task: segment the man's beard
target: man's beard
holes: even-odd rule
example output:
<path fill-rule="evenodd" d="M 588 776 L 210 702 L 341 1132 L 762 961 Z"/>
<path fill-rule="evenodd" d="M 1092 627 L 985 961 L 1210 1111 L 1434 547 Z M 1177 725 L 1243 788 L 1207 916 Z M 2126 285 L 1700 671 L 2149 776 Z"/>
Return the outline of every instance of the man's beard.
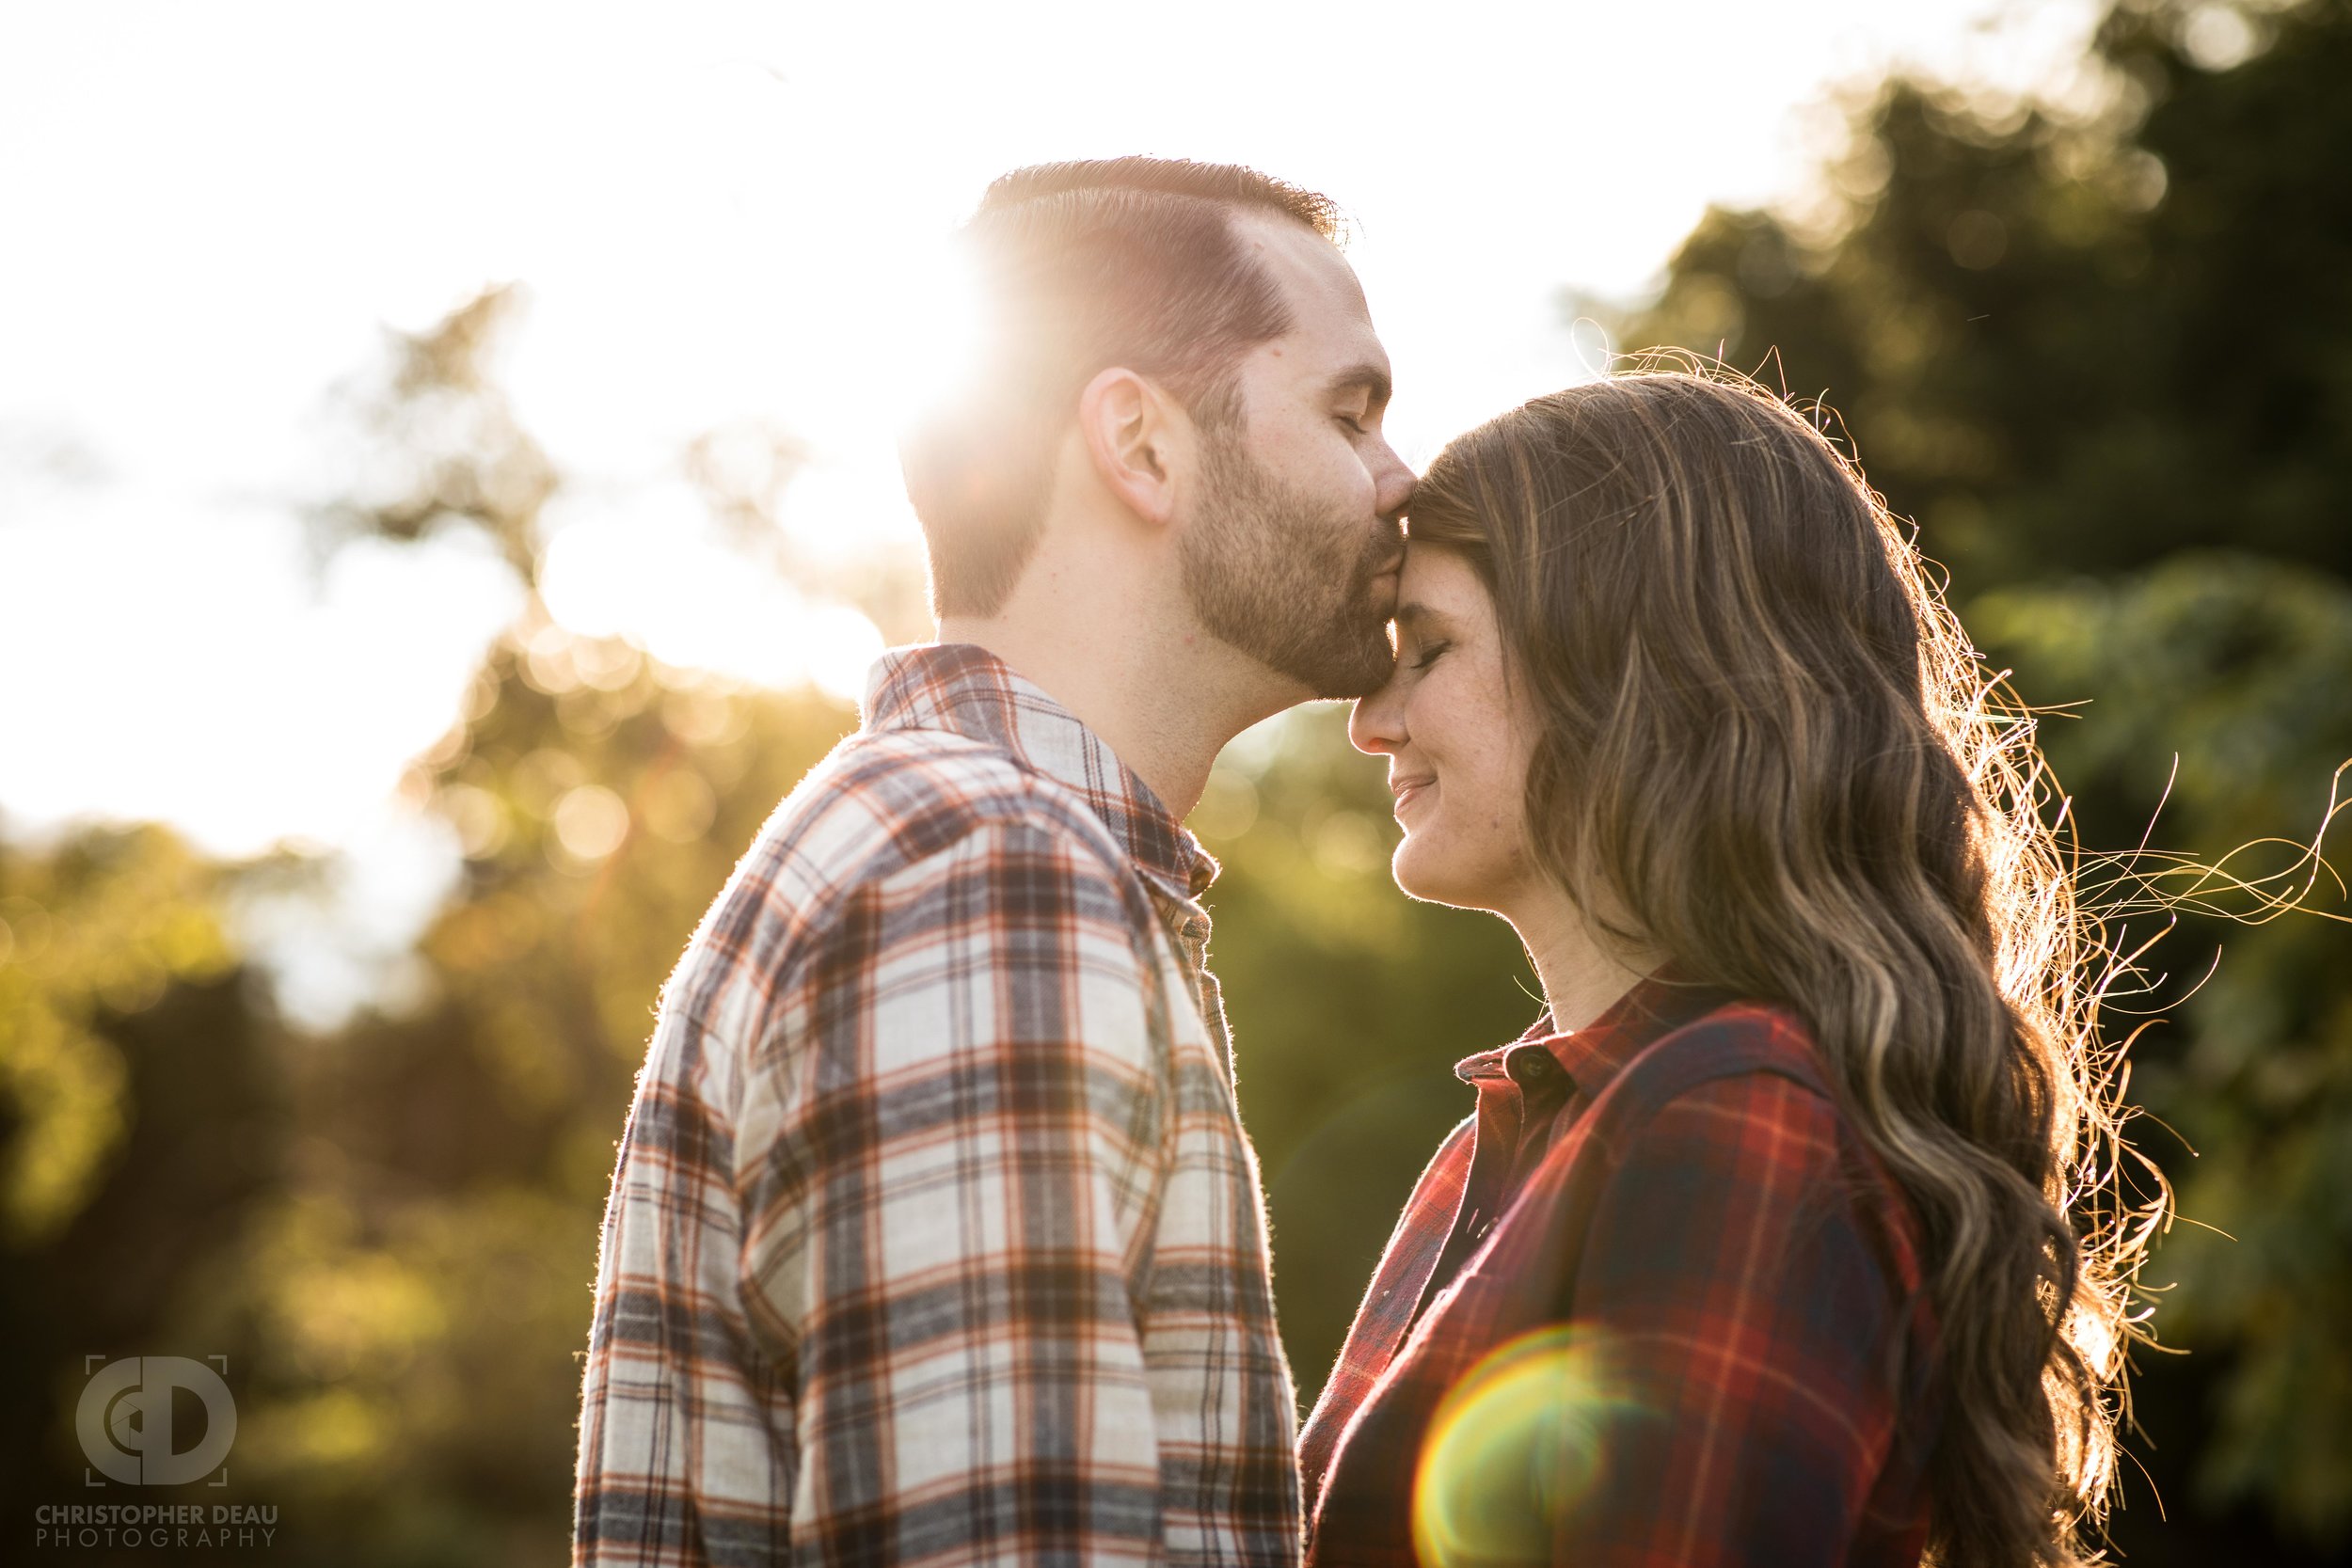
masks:
<path fill-rule="evenodd" d="M 1182 581 L 1194 610 L 1207 632 L 1283 676 L 1301 682 L 1320 698 L 1355 698 L 1378 689 L 1391 674 L 1394 657 L 1385 629 L 1390 607 L 1375 597 L 1375 581 L 1402 553 L 1402 533 L 1390 524 L 1369 532 L 1350 559 L 1334 559 L 1345 533 L 1337 520 L 1252 460 L 1234 433 L 1211 433 L 1204 448 L 1202 509 L 1177 541 Z"/>

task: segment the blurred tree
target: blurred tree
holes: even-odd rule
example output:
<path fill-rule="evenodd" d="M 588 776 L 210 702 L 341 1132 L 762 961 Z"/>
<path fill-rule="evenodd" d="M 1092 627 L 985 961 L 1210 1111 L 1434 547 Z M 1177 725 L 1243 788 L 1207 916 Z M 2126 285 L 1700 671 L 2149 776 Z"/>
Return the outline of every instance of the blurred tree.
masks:
<path fill-rule="evenodd" d="M 128 1121 L 126 1064 L 101 1022 L 135 1016 L 155 1006 L 174 982 L 213 980 L 234 964 L 215 900 L 218 879 L 215 869 L 163 830 L 84 833 L 45 855 L 0 849 L 0 1086 L 8 1120 L 0 1143 L 0 1237 L 20 1245 L 46 1241 L 78 1215 L 117 1153 Z"/>
<path fill-rule="evenodd" d="M 2124 570 L 2192 546 L 2244 548 L 2352 577 L 2351 378 L 2352 184 L 2337 175 L 2352 152 L 2352 8 L 2338 0 L 2287 7 L 2129 0 L 2110 13 L 2098 40 L 2106 97 L 2095 114 L 1981 103 L 1952 88 L 1899 79 L 1864 109 L 1833 178 L 1849 206 L 1824 226 L 1761 212 L 1710 212 L 1678 251 L 1658 302 L 1617 325 L 1622 344 L 1671 343 L 1714 354 L 1838 409 L 1874 482 L 1920 523 L 1923 547 L 1950 566 L 1961 593 L 2059 572 Z M 2197 63 L 2217 60 L 2215 26 L 2239 29 L 2251 56 L 2219 71 Z"/>
<path fill-rule="evenodd" d="M 1622 343 L 1667 343 L 1723 357 L 1835 407 L 1872 480 L 1949 569 L 1963 618 L 2031 701 L 2090 705 L 2042 732 L 2086 847 L 2131 846 L 2154 818 L 2175 752 L 2180 774 L 2153 840 L 2213 857 L 2255 835 L 2308 835 L 2328 809 L 2330 773 L 2352 751 L 2352 187 L 2340 175 L 2352 154 L 2352 5 L 2122 2 L 2098 35 L 2099 104 L 2068 112 L 1980 101 L 1939 85 L 1898 80 L 1863 107 L 1834 175 L 1835 214 L 1712 211 L 1678 251 L 1656 303 L 1615 325 Z M 2190 912 L 2158 950 L 2160 1021 L 2137 1048 L 2136 1096 L 2200 1151 L 2196 1159 L 2150 1121 L 2142 1138 L 2178 1181 L 2182 1224 L 2151 1267 L 2164 1338 L 2192 1354 L 2151 1359 L 2137 1384 L 2145 1460 L 2172 1519 L 2161 1525 L 2134 1476 L 2117 1538 L 2137 1563 L 2292 1559 L 2264 1522 L 2326 1548 L 2352 1538 L 2352 942 L 2342 925 L 2299 916 L 2248 931 Z M 2228 953 L 2210 983 L 2182 999 L 2224 942 Z M 2346 907 L 2324 877 L 2313 902 L 2330 913 Z"/>
<path fill-rule="evenodd" d="M 283 1123 L 272 1064 L 278 1034 L 228 934 L 229 876 L 162 828 L 87 830 L 44 846 L 0 844 L 0 1333 L 10 1352 L 0 1363 L 0 1511 L 27 1528 L 34 1507 L 81 1497 L 86 1460 L 73 1438 L 73 1416 L 87 1374 L 84 1358 L 166 1351 L 158 1339 L 175 1309 L 277 1180 Z M 231 1387 L 242 1386 L 245 1368 L 231 1364 Z"/>
<path fill-rule="evenodd" d="M 315 539 L 326 549 L 362 535 L 410 543 L 447 528 L 470 524 L 485 534 L 525 584 L 535 585 L 543 546 L 538 519 L 560 481 L 542 446 L 524 429 L 495 374 L 495 350 L 523 304 L 521 292 L 512 284 L 487 288 L 421 334 L 391 333 L 387 364 L 340 390 L 360 439 L 342 494 L 311 513 Z"/>

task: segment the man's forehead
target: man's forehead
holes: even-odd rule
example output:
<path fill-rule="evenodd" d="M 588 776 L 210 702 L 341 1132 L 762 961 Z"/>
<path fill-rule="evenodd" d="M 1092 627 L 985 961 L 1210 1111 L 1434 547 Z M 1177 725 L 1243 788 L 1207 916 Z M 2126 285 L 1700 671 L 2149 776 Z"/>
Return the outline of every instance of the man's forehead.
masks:
<path fill-rule="evenodd" d="M 1295 319 L 1295 332 L 1310 336 L 1335 362 L 1369 362 L 1386 368 L 1387 356 L 1373 327 L 1366 298 L 1354 271 L 1330 243 L 1295 223 L 1247 217 L 1237 220 L 1241 238 L 1281 286 Z"/>

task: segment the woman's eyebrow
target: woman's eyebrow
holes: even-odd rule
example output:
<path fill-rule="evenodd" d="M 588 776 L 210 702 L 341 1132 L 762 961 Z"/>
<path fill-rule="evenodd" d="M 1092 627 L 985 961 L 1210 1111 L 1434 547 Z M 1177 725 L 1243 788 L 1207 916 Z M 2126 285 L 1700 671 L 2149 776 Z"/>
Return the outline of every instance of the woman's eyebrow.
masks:
<path fill-rule="evenodd" d="M 1399 606 L 1393 617 L 1400 629 L 1415 635 L 1433 633 L 1441 635 L 1451 627 L 1451 620 L 1444 612 L 1419 601 L 1411 601 Z"/>

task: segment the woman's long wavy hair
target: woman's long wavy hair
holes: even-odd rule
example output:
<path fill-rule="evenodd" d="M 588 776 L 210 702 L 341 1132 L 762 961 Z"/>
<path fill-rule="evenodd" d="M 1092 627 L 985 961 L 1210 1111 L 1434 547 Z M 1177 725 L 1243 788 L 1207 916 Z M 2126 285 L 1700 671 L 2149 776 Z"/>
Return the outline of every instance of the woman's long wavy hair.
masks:
<path fill-rule="evenodd" d="M 1624 911 L 1630 927 L 1598 934 L 1662 952 L 1692 977 L 1790 1006 L 1809 1023 L 1851 1122 L 1913 1203 L 1925 1233 L 1943 1414 L 1931 1462 L 1930 1559 L 1952 1568 L 2074 1562 L 2111 1485 L 2127 1343 L 2141 1332 L 2132 1280 L 2167 1201 L 2159 1175 L 2143 1203 L 2123 1191 L 2120 1049 L 2101 1043 L 2098 998 L 2124 962 L 2078 907 L 2029 714 L 1985 671 L 1907 534 L 1836 445 L 1796 411 L 1745 378 L 1697 367 L 1621 373 L 1535 400 L 1454 440 L 1428 469 L 1408 509 L 1410 540 L 1464 556 L 1491 592 L 1511 672 L 1537 720 L 1526 800 L 1532 851 L 1584 911 Z"/>

